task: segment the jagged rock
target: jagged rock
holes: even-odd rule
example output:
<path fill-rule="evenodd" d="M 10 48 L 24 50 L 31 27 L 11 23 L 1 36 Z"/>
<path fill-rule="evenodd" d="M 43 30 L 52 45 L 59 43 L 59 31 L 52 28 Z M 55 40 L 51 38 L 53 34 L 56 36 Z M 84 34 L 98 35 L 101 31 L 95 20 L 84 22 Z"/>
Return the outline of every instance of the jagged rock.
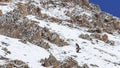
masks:
<path fill-rule="evenodd" d="M 92 33 L 94 34 L 90 34 L 91 39 L 92 38 L 101 40 L 101 35 L 98 33 Z"/>
<path fill-rule="evenodd" d="M 29 13 L 29 14 L 36 15 L 36 16 L 41 17 L 42 16 L 41 11 L 41 9 L 40 8 L 35 6 L 35 5 L 32 4 L 32 2 L 29 2 L 27 5 L 27 9 Z"/>
<path fill-rule="evenodd" d="M 24 16 L 27 16 L 28 15 L 27 6 L 26 5 L 22 3 L 18 3 L 18 5 L 17 6 L 20 12 L 23 13 Z"/>
<path fill-rule="evenodd" d="M 77 61 L 73 60 L 75 59 L 69 58 L 63 62 L 62 63 L 60 66 L 60 68 L 82 68 L 78 65 Z"/>
<path fill-rule="evenodd" d="M 60 22 L 63 21 L 57 18 L 52 17 L 48 19 L 52 22 L 58 23 L 62 23 Z"/>
<path fill-rule="evenodd" d="M 83 39 L 91 40 L 90 36 L 87 34 L 81 34 L 79 37 Z"/>
<path fill-rule="evenodd" d="M 102 40 L 106 42 L 107 40 L 108 42 L 108 36 L 109 35 L 106 34 L 102 35 Z"/>
<path fill-rule="evenodd" d="M 87 6 L 88 8 L 89 6 L 89 0 L 81 0 L 83 1 L 83 5 Z"/>
<path fill-rule="evenodd" d="M 55 41 L 56 44 L 59 44 L 60 43 L 60 39 L 59 36 L 56 36 Z"/>
<path fill-rule="evenodd" d="M 92 28 L 88 30 L 88 32 L 95 33 L 102 33 L 102 29 L 98 28 Z"/>
<path fill-rule="evenodd" d="M 6 66 L 6 68 L 11 68 L 15 67 L 14 64 L 10 63 L 8 65 L 7 63 L 4 67 Z"/>
<path fill-rule="evenodd" d="M 41 42 L 38 46 L 40 46 L 46 49 L 49 49 L 50 48 L 49 44 L 42 41 Z"/>
<path fill-rule="evenodd" d="M 25 10 L 27 7 L 24 5 L 26 4 L 20 3 L 17 4 L 18 9 L 23 10 Z"/>
<path fill-rule="evenodd" d="M 5 64 L 6 68 L 11 68 L 15 67 L 18 68 L 16 67 L 25 68 L 29 68 L 29 66 L 25 63 L 23 61 L 17 60 L 13 60 L 11 61 L 7 64 L 6 65 Z"/>
<path fill-rule="evenodd" d="M 1 49 L 3 50 L 6 54 L 11 54 L 11 53 L 6 47 Z"/>
<path fill-rule="evenodd" d="M 114 28 L 116 29 L 120 29 L 120 22 L 116 22 L 118 23 L 114 23 Z"/>
<path fill-rule="evenodd" d="M 108 40 L 105 42 L 113 46 L 115 45 L 115 41 L 109 40 Z"/>
<path fill-rule="evenodd" d="M 46 67 L 53 66 L 53 68 L 70 68 L 74 67 L 77 68 L 82 68 L 78 65 L 77 61 L 73 60 L 75 59 L 69 58 L 62 62 L 60 62 L 57 60 L 56 59 L 54 56 L 50 55 L 48 59 L 41 60 L 42 65 Z"/>
<path fill-rule="evenodd" d="M 51 54 L 51 56 L 50 54 L 48 59 L 41 60 L 42 65 L 46 67 L 48 67 L 53 65 L 57 62 L 58 62 L 55 57 Z"/>
<path fill-rule="evenodd" d="M 20 60 L 9 60 L 11 61 L 7 61 L 7 63 L 3 65 L 0 65 L 0 68 L 29 68 L 29 66 L 24 62 Z"/>
<path fill-rule="evenodd" d="M 20 39 L 22 40 L 18 40 L 25 44 L 27 43 L 27 39 L 25 38 Z"/>

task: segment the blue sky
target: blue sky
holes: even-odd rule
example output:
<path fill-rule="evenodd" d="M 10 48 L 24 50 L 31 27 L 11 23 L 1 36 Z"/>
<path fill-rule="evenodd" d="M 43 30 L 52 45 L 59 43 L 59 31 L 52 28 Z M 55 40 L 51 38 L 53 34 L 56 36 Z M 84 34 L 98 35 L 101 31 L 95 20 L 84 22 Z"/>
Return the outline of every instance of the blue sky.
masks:
<path fill-rule="evenodd" d="M 120 0 L 89 0 L 89 2 L 96 4 L 98 4 L 101 8 L 102 10 L 111 14 L 120 18 Z"/>

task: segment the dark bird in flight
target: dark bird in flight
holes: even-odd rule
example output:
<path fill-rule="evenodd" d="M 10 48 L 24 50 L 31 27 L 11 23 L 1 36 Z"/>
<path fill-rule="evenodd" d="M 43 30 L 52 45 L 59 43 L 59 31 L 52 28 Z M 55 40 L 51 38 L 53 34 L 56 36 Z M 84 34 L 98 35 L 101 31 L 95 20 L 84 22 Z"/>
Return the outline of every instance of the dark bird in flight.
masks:
<path fill-rule="evenodd" d="M 76 44 L 76 52 L 78 53 L 80 49 L 81 49 L 77 43 Z"/>

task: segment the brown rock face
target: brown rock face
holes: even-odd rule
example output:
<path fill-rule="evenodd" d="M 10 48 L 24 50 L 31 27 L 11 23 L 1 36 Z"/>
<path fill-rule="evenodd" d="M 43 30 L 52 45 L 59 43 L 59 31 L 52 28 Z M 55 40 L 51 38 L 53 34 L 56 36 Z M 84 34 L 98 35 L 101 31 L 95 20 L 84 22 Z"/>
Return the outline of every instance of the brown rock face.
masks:
<path fill-rule="evenodd" d="M 104 41 L 108 41 L 108 35 L 106 34 L 105 33 L 102 37 L 103 42 Z"/>
<path fill-rule="evenodd" d="M 48 59 L 41 60 L 42 65 L 46 67 L 52 66 L 53 65 L 57 62 L 58 62 L 54 56 L 52 55 L 50 55 Z"/>
<path fill-rule="evenodd" d="M 116 22 L 118 23 L 114 23 L 114 28 L 116 29 L 120 29 L 120 22 Z"/>
<path fill-rule="evenodd" d="M 19 2 L 17 6 L 18 8 L 21 12 L 22 12 L 24 16 L 27 16 L 29 14 L 27 10 L 27 6 L 24 4 L 20 3 Z"/>
<path fill-rule="evenodd" d="M 63 62 L 60 62 L 57 60 L 56 59 L 54 56 L 50 55 L 48 59 L 41 60 L 42 65 L 45 67 L 53 66 L 53 68 L 82 68 L 78 65 L 77 61 L 73 60 L 75 59 L 69 58 Z"/>
<path fill-rule="evenodd" d="M 84 5 L 88 7 L 89 7 L 89 1 L 87 0 L 82 0 Z"/>
<path fill-rule="evenodd" d="M 79 37 L 83 39 L 91 40 L 90 36 L 87 34 L 81 34 Z"/>
<path fill-rule="evenodd" d="M 0 65 L 0 68 L 29 68 L 29 66 L 24 62 L 20 60 L 11 60 L 6 63 L 8 64 Z"/>

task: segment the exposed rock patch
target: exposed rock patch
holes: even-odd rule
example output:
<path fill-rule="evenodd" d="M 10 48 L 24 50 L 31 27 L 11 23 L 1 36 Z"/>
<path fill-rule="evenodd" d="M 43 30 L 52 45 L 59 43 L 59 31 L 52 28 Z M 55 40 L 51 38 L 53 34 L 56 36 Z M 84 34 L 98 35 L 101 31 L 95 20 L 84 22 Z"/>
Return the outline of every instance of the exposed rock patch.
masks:
<path fill-rule="evenodd" d="M 0 33 L 0 34 L 11 37 L 22 39 L 21 41 L 25 43 L 27 41 L 31 42 L 32 43 L 36 44 L 47 49 L 48 47 L 49 49 L 49 44 L 44 42 L 43 39 L 45 39 L 51 42 L 52 43 L 57 44 L 59 46 L 63 46 L 68 44 L 68 43 L 61 39 L 60 38 L 58 34 L 48 31 L 50 30 L 46 28 L 43 28 L 39 26 L 36 24 L 38 22 L 32 21 L 30 20 L 25 17 L 20 12 L 19 14 L 19 10 L 15 9 L 15 11 L 14 9 L 12 13 L 12 11 L 7 14 L 1 16 L 0 18 L 1 18 Z M 23 19 L 19 19 L 23 17 L 24 17 Z"/>
<path fill-rule="evenodd" d="M 71 58 L 69 58 L 63 62 L 60 62 L 57 60 L 56 59 L 54 56 L 50 55 L 48 59 L 41 60 L 42 65 L 46 67 L 54 66 L 52 67 L 55 68 L 75 68 L 73 67 L 77 68 L 90 68 L 86 65 L 88 64 L 85 64 L 81 67 L 78 65 L 77 61 L 76 61 Z"/>
<path fill-rule="evenodd" d="M 11 60 L 9 61 L 5 64 L 4 65 L 0 65 L 1 68 L 30 68 L 26 63 L 20 60 Z"/>

